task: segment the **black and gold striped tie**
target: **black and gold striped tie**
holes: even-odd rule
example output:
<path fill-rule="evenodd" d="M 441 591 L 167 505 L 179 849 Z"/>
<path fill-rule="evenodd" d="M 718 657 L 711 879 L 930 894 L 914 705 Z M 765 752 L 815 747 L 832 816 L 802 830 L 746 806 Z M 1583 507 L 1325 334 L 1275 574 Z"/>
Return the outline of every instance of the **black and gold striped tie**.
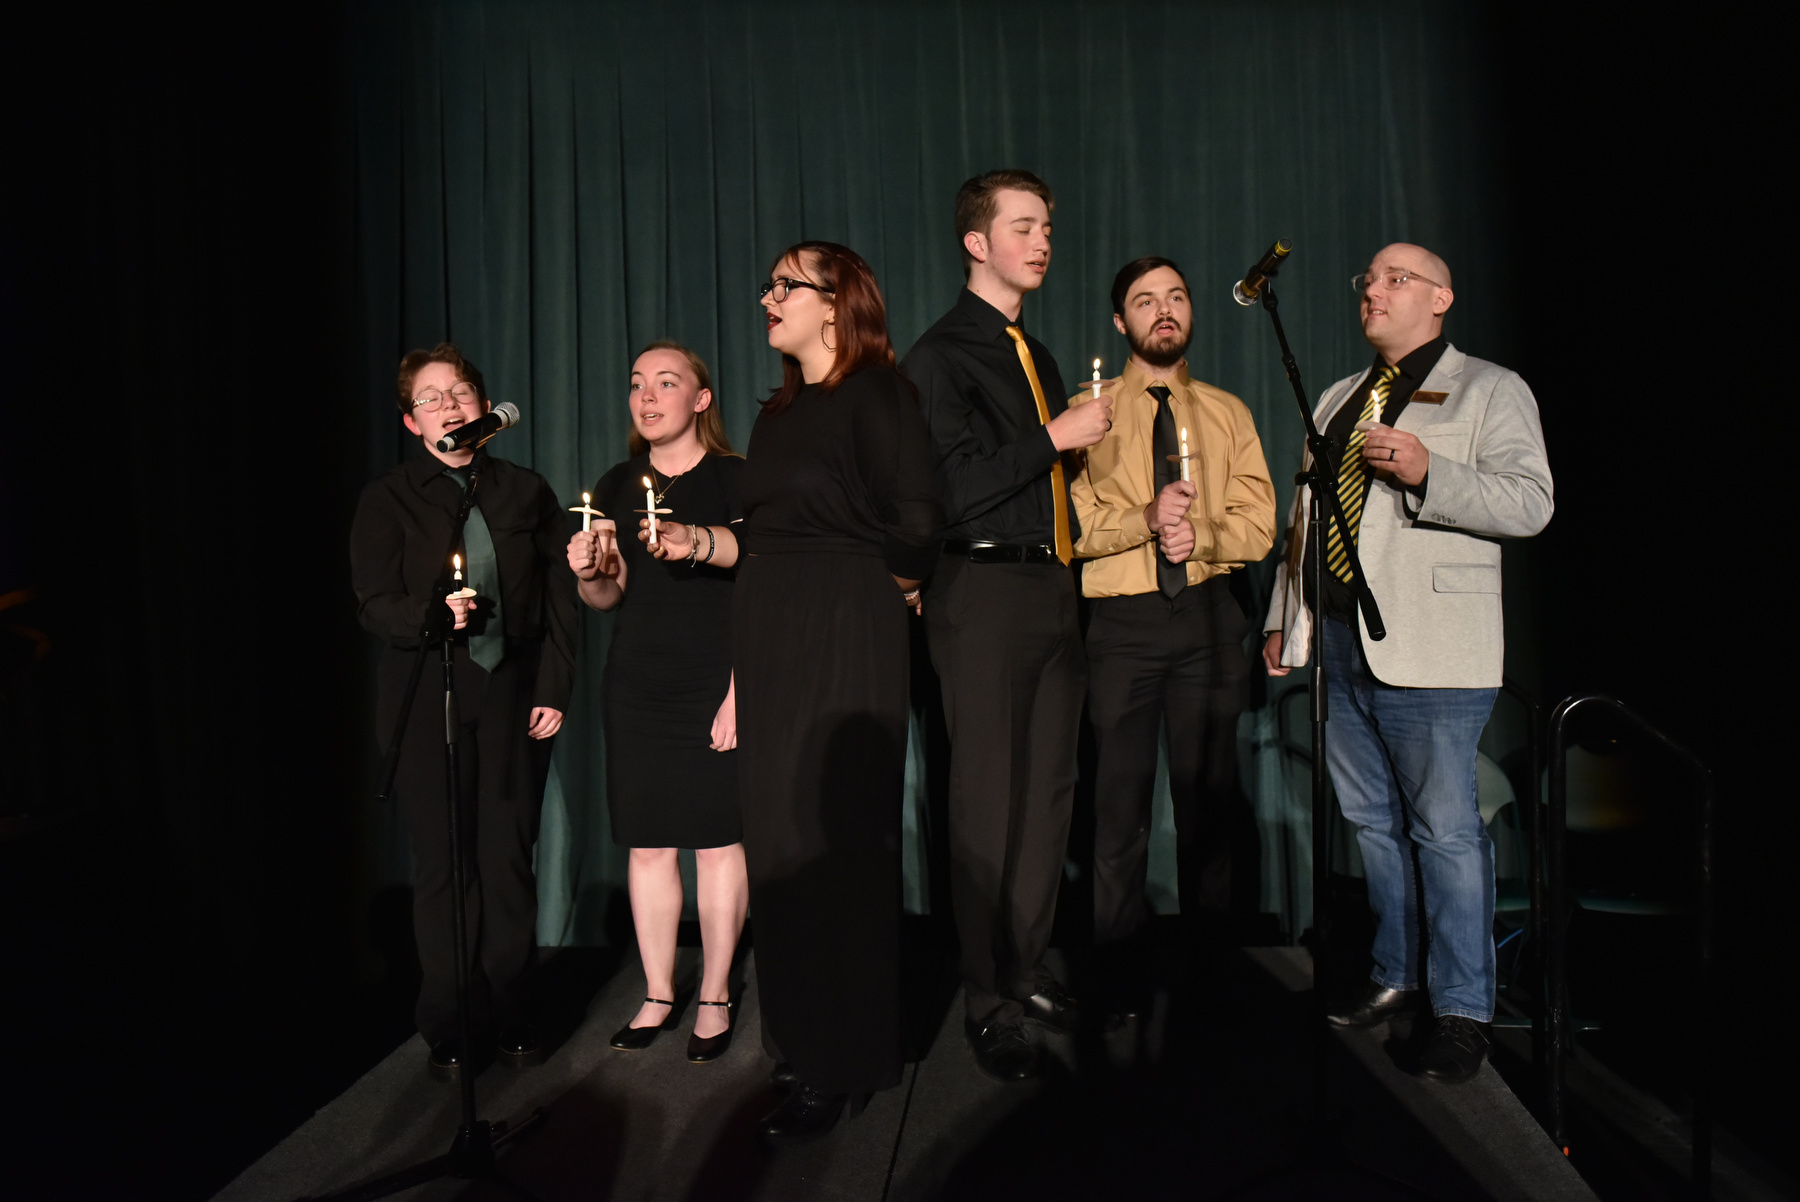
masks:
<path fill-rule="evenodd" d="M 1353 430 L 1348 440 L 1339 472 L 1339 498 L 1349 529 L 1349 540 L 1354 544 L 1357 539 L 1369 481 L 1375 472 L 1365 464 L 1361 454 L 1365 440 L 1365 431 Z M 1329 524 L 1326 551 L 1327 568 L 1338 578 L 1347 584 L 1353 581 L 1347 551 L 1334 515 Z M 1357 424 L 1374 419 L 1388 397 L 1393 379 L 1399 374 L 1398 366 L 1388 365 L 1371 388 Z"/>

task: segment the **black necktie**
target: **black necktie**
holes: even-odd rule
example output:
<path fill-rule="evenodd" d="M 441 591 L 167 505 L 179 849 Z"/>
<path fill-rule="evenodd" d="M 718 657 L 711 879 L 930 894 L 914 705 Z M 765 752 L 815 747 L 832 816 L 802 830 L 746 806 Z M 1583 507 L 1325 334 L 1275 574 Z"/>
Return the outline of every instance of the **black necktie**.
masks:
<path fill-rule="evenodd" d="M 1154 425 L 1153 448 L 1154 479 L 1157 492 L 1180 477 L 1179 464 L 1174 457 L 1180 455 L 1176 421 L 1170 403 L 1171 390 L 1160 382 L 1149 386 L 1147 390 L 1159 403 Z M 1188 583 L 1185 564 L 1171 563 L 1157 545 L 1154 550 L 1159 590 L 1172 601 Z"/>

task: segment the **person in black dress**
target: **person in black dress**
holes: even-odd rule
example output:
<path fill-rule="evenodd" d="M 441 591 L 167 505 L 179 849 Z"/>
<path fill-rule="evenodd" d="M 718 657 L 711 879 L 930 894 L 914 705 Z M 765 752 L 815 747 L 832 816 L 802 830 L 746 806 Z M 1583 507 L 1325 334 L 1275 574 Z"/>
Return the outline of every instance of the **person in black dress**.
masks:
<path fill-rule="evenodd" d="M 461 1047 L 459 1029 L 441 673 L 433 666 L 417 682 L 395 776 L 396 801 L 409 832 L 415 862 L 413 910 L 422 977 L 416 1013 L 435 1075 L 451 1077 L 472 1058 L 479 1066 L 495 1043 L 512 1063 L 526 1065 L 540 1052 L 528 988 L 536 954 L 537 895 L 532 860 L 553 738 L 562 723 L 573 681 L 575 604 L 562 550 L 566 516 L 550 485 L 537 473 L 474 448 L 440 453 L 433 445 L 447 432 L 478 419 L 490 408 L 482 375 L 453 345 L 409 353 L 399 367 L 397 400 L 406 426 L 423 444 L 402 463 L 367 485 L 358 503 L 350 536 L 352 580 L 361 624 L 385 643 L 378 668 L 377 731 L 385 744 L 398 719 L 424 627 L 434 609 L 448 604 L 460 729 L 459 784 L 464 838 L 473 1049 Z M 459 550 L 473 599 L 447 599 L 437 589 L 456 514 L 471 483 L 476 494 Z"/>
<path fill-rule="evenodd" d="M 712 397 L 709 374 L 701 357 L 675 342 L 657 342 L 638 355 L 630 377 L 631 459 L 612 467 L 595 485 L 592 504 L 608 516 L 571 538 L 566 553 L 583 601 L 594 609 L 617 612 L 603 681 L 608 793 L 613 842 L 630 849 L 628 884 L 647 990 L 640 1012 L 611 1041 L 614 1048 L 637 1051 L 649 1046 L 674 1013 L 674 967 L 683 896 L 677 848 L 696 849 L 697 895 L 704 963 L 689 1060 L 706 1063 L 724 1052 L 731 1038 L 730 970 L 747 911 L 748 893 L 737 789 L 736 730 L 730 639 L 733 570 L 700 557 L 659 563 L 637 540 L 618 541 L 617 521 L 635 519 L 649 489 L 673 522 L 728 524 L 737 519 L 742 460 L 731 449 Z"/>
<path fill-rule="evenodd" d="M 771 346 L 782 353 L 784 383 L 765 404 L 754 428 L 742 488 L 744 557 L 729 529 L 665 527 L 660 555 L 739 563 L 732 641 L 740 723 L 740 782 L 765 1042 L 787 1064 L 775 1074 L 791 1091 L 760 1128 L 770 1138 L 801 1138 L 830 1129 L 849 1100 L 897 1083 L 900 1076 L 899 994 L 900 834 L 910 675 L 906 608 L 918 606 L 918 585 L 938 556 L 942 509 L 929 434 L 909 384 L 894 370 L 884 303 L 867 263 L 842 245 L 807 241 L 783 254 L 762 291 Z"/>

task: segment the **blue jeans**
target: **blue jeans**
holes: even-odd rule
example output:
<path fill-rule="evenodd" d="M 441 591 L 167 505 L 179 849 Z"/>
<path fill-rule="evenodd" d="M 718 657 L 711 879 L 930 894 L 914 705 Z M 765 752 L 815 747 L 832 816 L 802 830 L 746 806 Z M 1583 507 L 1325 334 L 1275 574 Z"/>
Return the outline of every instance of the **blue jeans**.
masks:
<path fill-rule="evenodd" d="M 1493 938 L 1494 876 L 1492 846 L 1476 805 L 1476 749 L 1498 689 L 1400 688 L 1381 683 L 1368 671 L 1358 632 L 1334 620 L 1320 621 L 1330 709 L 1327 730 L 1327 760 L 1343 815 L 1355 828 L 1377 925 L 1372 952 L 1374 982 L 1393 989 L 1420 987 L 1419 899 L 1422 886 L 1427 934 L 1425 983 L 1436 1015 L 1459 1015 L 1481 1022 L 1492 1021 L 1496 983 L 1495 948 Z"/>

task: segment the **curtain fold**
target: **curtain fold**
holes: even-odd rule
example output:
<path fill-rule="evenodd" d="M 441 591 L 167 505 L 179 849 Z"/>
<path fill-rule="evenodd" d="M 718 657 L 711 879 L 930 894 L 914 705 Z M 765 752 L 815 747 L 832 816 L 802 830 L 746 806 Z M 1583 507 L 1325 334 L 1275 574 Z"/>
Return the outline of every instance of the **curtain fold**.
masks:
<path fill-rule="evenodd" d="M 539 470 L 570 500 L 626 453 L 625 383 L 633 350 L 656 337 L 678 338 L 709 361 L 729 435 L 742 448 L 762 397 L 780 380 L 753 298 L 770 260 L 800 238 L 840 240 L 867 257 L 887 294 L 894 340 L 901 352 L 952 303 L 963 280 L 950 206 L 962 179 L 998 165 L 1034 169 L 1057 191 L 1053 267 L 1024 317 L 1075 381 L 1098 355 L 1114 373 L 1127 352 L 1111 325 L 1108 286 L 1123 261 L 1154 252 L 1181 262 L 1196 293 L 1193 371 L 1242 397 L 1254 414 L 1285 508 L 1300 454 L 1300 426 L 1266 318 L 1229 302 L 1229 286 L 1277 235 L 1297 248 L 1280 281 L 1282 309 L 1310 394 L 1368 363 L 1347 281 L 1382 243 L 1402 239 L 1428 244 L 1453 264 L 1462 295 L 1447 330 L 1465 350 L 1504 359 L 1508 332 L 1498 270 L 1502 234 L 1488 175 L 1479 26 L 1463 6 L 1421 3 L 997 3 L 598 3 L 421 0 L 352 6 L 359 261 L 371 476 L 395 460 L 407 441 L 391 409 L 392 368 L 406 350 L 450 338 L 484 369 L 494 397 L 519 404 L 525 421 L 494 450 Z M 565 941 L 604 940 L 607 901 L 623 886 L 624 856 L 607 841 L 598 694 L 609 621 L 588 613 L 580 682 L 556 755 L 561 805 L 538 856 L 546 888 L 581 894 L 545 899 Z M 1264 716 L 1244 722 L 1244 775 L 1264 839 L 1263 907 L 1296 931 L 1309 913 L 1304 806 L 1296 807 Z"/>

